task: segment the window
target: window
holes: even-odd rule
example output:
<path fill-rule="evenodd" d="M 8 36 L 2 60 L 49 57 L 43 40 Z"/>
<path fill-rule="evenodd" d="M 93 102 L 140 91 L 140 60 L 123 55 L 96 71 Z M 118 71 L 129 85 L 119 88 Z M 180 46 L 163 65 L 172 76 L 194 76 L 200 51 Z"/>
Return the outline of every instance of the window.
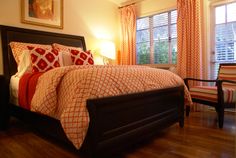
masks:
<path fill-rule="evenodd" d="M 172 11 L 166 12 L 147 17 L 141 18 L 137 20 L 137 31 L 136 44 L 137 60 L 137 64 L 176 64 L 177 42 L 177 27 L 176 23 L 177 19 L 177 12 L 178 11 L 174 10 Z"/>
<path fill-rule="evenodd" d="M 212 74 L 212 78 L 216 78 L 218 73 L 218 68 L 220 63 L 229 63 L 236 62 L 236 11 L 236 3 L 230 3 L 222 5 L 221 5 L 214 7 L 214 12 L 215 16 L 214 23 L 214 38 L 215 42 L 214 49 L 215 54 L 213 54 L 213 59 L 212 66 L 213 66 L 212 70 L 213 70 Z"/>

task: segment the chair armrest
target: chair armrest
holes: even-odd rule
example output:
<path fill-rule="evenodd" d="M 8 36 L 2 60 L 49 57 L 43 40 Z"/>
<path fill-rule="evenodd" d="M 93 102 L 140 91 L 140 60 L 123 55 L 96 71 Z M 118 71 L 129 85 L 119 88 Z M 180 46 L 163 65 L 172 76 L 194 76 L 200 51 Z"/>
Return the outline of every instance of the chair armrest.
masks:
<path fill-rule="evenodd" d="M 188 80 L 189 81 L 190 80 L 194 81 L 205 82 L 216 82 L 214 83 L 218 84 L 219 80 L 207 80 L 201 79 L 189 78 L 185 78 L 184 80 L 185 84 L 189 90 Z"/>
<path fill-rule="evenodd" d="M 190 80 L 203 82 L 218 82 L 218 80 L 206 80 L 202 79 L 188 78 L 183 79 L 187 81 Z"/>

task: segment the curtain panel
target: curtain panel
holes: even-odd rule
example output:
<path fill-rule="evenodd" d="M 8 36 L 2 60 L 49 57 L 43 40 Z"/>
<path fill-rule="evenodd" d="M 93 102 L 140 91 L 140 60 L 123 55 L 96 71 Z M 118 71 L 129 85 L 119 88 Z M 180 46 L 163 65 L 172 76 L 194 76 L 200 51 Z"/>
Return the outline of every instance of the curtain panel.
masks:
<path fill-rule="evenodd" d="M 177 10 L 178 14 L 177 21 L 177 31 L 178 41 L 177 48 L 178 52 L 177 61 L 177 71 L 179 75 L 183 78 L 189 77 L 201 79 L 206 77 L 207 64 L 205 63 L 206 59 L 206 53 L 204 49 L 205 45 L 204 32 L 204 0 L 177 0 Z M 201 106 L 197 106 L 197 104 L 193 104 L 192 109 L 194 111 L 202 111 L 204 108 Z M 188 85 L 193 86 L 205 84 L 200 82 L 190 82 Z"/>
<path fill-rule="evenodd" d="M 177 70 L 179 75 L 183 78 L 189 77 L 196 78 L 202 78 L 203 76 L 203 67 L 202 36 L 202 24 L 201 26 L 202 18 L 202 10 L 203 6 L 200 5 L 202 5 L 201 0 L 177 0 L 177 10 L 178 14 L 177 23 L 178 45 Z M 193 85 L 198 84 L 196 83 L 192 83 Z"/>
<path fill-rule="evenodd" d="M 121 31 L 121 46 L 120 51 L 118 57 L 118 63 L 122 65 L 132 65 L 136 64 L 136 17 L 135 6 L 133 5 L 129 5 L 131 6 L 127 6 L 120 9 L 120 13 Z"/>

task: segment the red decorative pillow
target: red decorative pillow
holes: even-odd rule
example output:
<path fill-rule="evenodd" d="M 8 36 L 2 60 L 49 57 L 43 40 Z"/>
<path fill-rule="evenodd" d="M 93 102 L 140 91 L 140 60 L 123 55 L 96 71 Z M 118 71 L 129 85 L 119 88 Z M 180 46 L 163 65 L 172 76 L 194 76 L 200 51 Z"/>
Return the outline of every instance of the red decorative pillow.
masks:
<path fill-rule="evenodd" d="M 30 53 L 32 68 L 32 72 L 44 72 L 49 70 L 53 68 L 60 67 L 59 54 L 59 52 L 55 49 L 53 49 L 49 50 L 37 47 L 27 47 L 31 50 Z"/>
<path fill-rule="evenodd" d="M 72 61 L 74 64 L 75 65 L 94 65 L 94 62 L 93 57 L 90 51 L 91 50 L 85 51 L 78 50 L 74 49 L 71 49 L 70 52 Z"/>
<path fill-rule="evenodd" d="M 28 47 L 38 47 L 43 48 L 48 50 L 52 49 L 52 46 L 50 45 L 37 44 L 31 43 L 14 42 L 13 42 L 10 42 L 10 47 L 11 47 L 14 58 L 18 66 L 20 61 L 20 56 L 21 56 L 24 50 L 28 50 L 27 46 Z"/>

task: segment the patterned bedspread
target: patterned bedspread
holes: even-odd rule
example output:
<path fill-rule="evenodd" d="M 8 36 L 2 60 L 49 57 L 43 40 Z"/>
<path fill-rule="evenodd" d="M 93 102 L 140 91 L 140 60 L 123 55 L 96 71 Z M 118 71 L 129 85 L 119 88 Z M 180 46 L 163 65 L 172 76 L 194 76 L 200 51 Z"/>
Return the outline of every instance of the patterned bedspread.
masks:
<path fill-rule="evenodd" d="M 63 128 L 68 138 L 71 140 L 75 147 L 79 149 L 82 144 L 87 132 L 89 121 L 88 112 L 86 108 L 86 100 L 89 98 L 94 98 L 139 92 L 155 89 L 159 89 L 183 85 L 184 83 L 182 79 L 170 71 L 160 69 L 156 69 L 144 66 L 67 66 L 69 67 L 56 68 L 45 73 L 39 78 L 35 93 L 31 103 L 31 110 L 58 118 L 61 122 Z M 191 104 L 191 99 L 186 86 L 185 89 L 185 99 Z"/>

